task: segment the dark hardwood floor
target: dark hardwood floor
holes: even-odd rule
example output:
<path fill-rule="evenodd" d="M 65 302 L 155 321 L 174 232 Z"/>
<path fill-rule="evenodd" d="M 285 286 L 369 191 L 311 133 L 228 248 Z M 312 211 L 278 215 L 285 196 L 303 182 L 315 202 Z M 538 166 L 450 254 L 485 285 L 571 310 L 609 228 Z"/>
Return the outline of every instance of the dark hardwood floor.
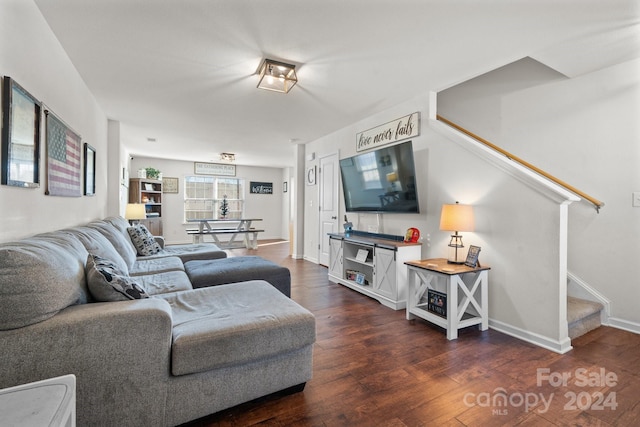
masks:
<path fill-rule="evenodd" d="M 560 355 L 492 330 L 481 332 L 475 327 L 462 330 L 457 340 L 448 341 L 443 330 L 422 320 L 406 321 L 404 311 L 394 311 L 363 295 L 327 280 L 327 268 L 302 260 L 292 260 L 289 256 L 289 242 L 264 244 L 254 251 L 230 250 L 230 256 L 258 255 L 290 268 L 292 275 L 292 298 L 315 314 L 317 321 L 317 341 L 314 348 L 314 374 L 303 392 L 289 395 L 273 395 L 226 410 L 188 424 L 194 426 L 505 426 L 640 426 L 640 335 L 603 326 L 573 341 L 574 350 Z"/>

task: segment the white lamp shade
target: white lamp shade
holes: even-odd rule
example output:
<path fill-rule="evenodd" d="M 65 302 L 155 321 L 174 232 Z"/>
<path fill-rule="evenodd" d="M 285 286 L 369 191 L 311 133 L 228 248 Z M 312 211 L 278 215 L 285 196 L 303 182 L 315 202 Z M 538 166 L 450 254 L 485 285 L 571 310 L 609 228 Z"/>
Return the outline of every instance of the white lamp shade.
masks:
<path fill-rule="evenodd" d="M 125 219 L 130 220 L 135 220 L 146 219 L 145 205 L 143 204 L 129 203 L 131 204 L 127 204 L 125 214 Z"/>
<path fill-rule="evenodd" d="M 462 205 L 457 203 L 455 204 L 446 204 L 442 206 L 440 225 L 440 230 L 447 231 L 474 231 L 474 220 L 473 207 L 469 205 Z"/>

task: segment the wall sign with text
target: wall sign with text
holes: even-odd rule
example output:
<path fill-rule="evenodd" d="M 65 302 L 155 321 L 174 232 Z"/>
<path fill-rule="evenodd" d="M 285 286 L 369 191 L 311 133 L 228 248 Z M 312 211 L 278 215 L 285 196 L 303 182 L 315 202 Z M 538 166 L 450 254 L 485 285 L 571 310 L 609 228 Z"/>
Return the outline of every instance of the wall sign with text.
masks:
<path fill-rule="evenodd" d="M 224 164 L 210 163 L 194 162 L 194 170 L 195 174 L 209 175 L 230 176 L 236 176 L 236 166 L 232 164 Z"/>
<path fill-rule="evenodd" d="M 271 182 L 255 182 L 251 181 L 250 184 L 250 193 L 255 194 L 273 194 L 273 183 Z"/>
<path fill-rule="evenodd" d="M 356 134 L 356 151 L 358 152 L 374 148 L 375 147 L 392 143 L 420 135 L 420 113 L 416 112 L 409 115 L 373 128 Z"/>

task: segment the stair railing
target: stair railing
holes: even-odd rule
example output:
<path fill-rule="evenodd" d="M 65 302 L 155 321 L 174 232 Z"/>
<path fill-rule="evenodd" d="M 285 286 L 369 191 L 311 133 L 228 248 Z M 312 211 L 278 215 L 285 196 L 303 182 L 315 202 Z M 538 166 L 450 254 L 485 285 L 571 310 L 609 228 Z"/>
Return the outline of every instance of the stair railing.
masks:
<path fill-rule="evenodd" d="M 594 205 L 597 214 L 604 204 L 605 203 L 583 192 L 563 181 L 518 157 L 503 149 L 483 138 L 475 134 L 447 119 L 439 115 L 436 115 L 436 119 L 448 125 L 462 133 L 476 140 L 495 151 L 503 155 L 509 159 L 537 173 L 577 195 Z"/>

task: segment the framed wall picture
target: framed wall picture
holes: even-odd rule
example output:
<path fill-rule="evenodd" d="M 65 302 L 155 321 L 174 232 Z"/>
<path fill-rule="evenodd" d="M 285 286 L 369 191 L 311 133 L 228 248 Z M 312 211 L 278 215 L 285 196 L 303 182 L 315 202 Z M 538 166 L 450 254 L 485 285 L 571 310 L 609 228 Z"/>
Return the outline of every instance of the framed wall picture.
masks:
<path fill-rule="evenodd" d="M 124 167 L 122 167 L 121 178 L 121 185 L 127 188 L 129 187 L 129 173 L 128 168 Z"/>
<path fill-rule="evenodd" d="M 179 178 L 167 177 L 162 179 L 163 184 L 162 189 L 163 189 L 163 193 L 178 193 L 179 191 Z"/>
<path fill-rule="evenodd" d="M 82 194 L 81 163 L 82 151 L 81 137 L 69 127 L 53 113 L 45 110 L 46 122 L 47 164 L 47 189 L 45 194 L 53 196 L 80 197 Z"/>
<path fill-rule="evenodd" d="M 2 125 L 1 184 L 26 188 L 36 188 L 40 186 L 39 173 L 41 113 L 41 103 L 17 83 L 9 77 L 4 77 L 2 96 Z"/>
<path fill-rule="evenodd" d="M 95 195 L 95 186 L 96 164 L 96 152 L 94 148 L 86 142 L 84 145 L 84 195 L 91 196 Z"/>

